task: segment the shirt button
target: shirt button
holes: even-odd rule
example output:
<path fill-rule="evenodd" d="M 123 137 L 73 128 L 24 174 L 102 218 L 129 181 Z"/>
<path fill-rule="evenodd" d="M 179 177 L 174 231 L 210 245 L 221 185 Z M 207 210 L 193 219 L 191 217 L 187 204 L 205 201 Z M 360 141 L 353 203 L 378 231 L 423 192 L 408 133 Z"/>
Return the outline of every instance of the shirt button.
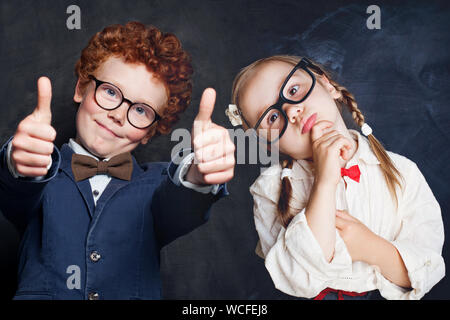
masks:
<path fill-rule="evenodd" d="M 98 190 L 94 190 L 93 193 L 93 194 L 96 198 L 99 194 L 99 191 Z"/>
<path fill-rule="evenodd" d="M 88 294 L 88 299 L 91 300 L 98 300 L 99 298 L 99 294 L 95 292 L 92 292 Z"/>
<path fill-rule="evenodd" d="M 90 254 L 90 259 L 94 262 L 98 262 L 96 261 L 100 260 L 101 256 L 98 252 L 94 251 Z"/>

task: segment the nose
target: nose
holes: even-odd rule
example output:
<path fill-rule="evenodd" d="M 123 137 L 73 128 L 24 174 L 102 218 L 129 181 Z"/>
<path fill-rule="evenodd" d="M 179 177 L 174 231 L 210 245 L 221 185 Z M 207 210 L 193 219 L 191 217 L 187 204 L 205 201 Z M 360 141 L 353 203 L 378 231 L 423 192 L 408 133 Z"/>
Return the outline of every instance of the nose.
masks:
<path fill-rule="evenodd" d="M 302 104 L 290 105 L 292 104 L 287 104 L 287 106 L 285 109 L 286 114 L 288 117 L 289 122 L 294 123 L 296 122 L 294 121 L 300 121 L 302 114 L 304 110 L 304 106 Z"/>
<path fill-rule="evenodd" d="M 113 121 L 121 126 L 122 126 L 125 124 L 126 118 L 126 114 L 129 106 L 127 105 L 129 104 L 124 101 L 123 102 L 120 106 L 115 109 L 108 111 L 108 117 L 112 119 Z"/>

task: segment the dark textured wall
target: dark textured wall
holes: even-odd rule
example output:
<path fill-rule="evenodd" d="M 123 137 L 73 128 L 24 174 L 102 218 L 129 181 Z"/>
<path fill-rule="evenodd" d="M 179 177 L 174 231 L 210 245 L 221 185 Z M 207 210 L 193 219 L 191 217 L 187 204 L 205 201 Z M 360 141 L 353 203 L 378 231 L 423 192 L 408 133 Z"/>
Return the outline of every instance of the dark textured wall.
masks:
<path fill-rule="evenodd" d="M 374 3 L 362 1 L 237 1 L 222 0 L 158 1 L 23 1 L 1 1 L 0 5 L 0 93 L 2 100 L 0 107 L 0 141 L 4 142 L 13 134 L 19 121 L 32 111 L 36 103 L 36 82 L 39 76 L 47 75 L 53 83 L 52 124 L 58 132 L 56 143 L 58 147 L 74 136 L 76 107 L 72 101 L 76 80 L 73 69 L 81 51 L 92 35 L 107 25 L 135 20 L 156 25 L 164 31 L 175 33 L 192 56 L 195 70 L 193 102 L 176 127 L 190 128 L 197 109 L 200 96 L 204 87 L 213 86 L 218 94 L 213 121 L 230 128 L 223 111 L 230 101 L 231 82 L 239 69 L 259 58 L 277 53 L 286 53 L 309 56 L 333 70 L 338 81 L 352 92 L 376 135 L 388 149 L 406 156 L 418 164 L 440 204 L 447 234 L 450 226 L 450 193 L 448 185 L 450 178 L 450 115 L 448 102 L 450 97 L 450 10 L 443 1 L 378 1 Z M 261 259 L 253 253 L 258 238 L 253 224 L 252 201 L 248 188 L 260 172 L 257 165 L 237 165 L 235 178 L 228 184 L 231 195 L 214 206 L 210 222 L 164 248 L 161 257 L 164 297 L 174 299 L 286 299 L 291 298 L 275 289 Z M 16 260 L 19 238 L 13 227 L 0 215 L 0 270 L 1 298 L 10 299 L 15 289 Z M 135 154 L 140 162 L 169 160 L 171 149 L 176 143 L 166 136 L 154 139 L 151 144 L 137 150 Z M 81 30 L 67 30 L 66 25 L 66 7 L 76 3 L 81 9 Z M 366 7 L 376 3 L 381 9 L 381 30 L 369 30 L 366 26 Z M 425 298 L 449 299 L 450 282 L 446 276 Z M 450 259 L 448 243 L 444 247 L 444 257 L 448 265 Z"/>

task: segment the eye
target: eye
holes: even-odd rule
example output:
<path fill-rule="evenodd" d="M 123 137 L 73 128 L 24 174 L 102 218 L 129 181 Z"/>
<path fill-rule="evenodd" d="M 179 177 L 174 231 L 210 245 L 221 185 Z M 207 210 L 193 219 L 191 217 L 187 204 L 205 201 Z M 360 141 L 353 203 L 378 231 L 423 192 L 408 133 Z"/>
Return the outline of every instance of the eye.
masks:
<path fill-rule="evenodd" d="M 292 87 L 291 87 L 288 92 L 290 96 L 295 96 L 298 92 L 300 87 L 298 86 L 300 85 L 296 85 Z"/>
<path fill-rule="evenodd" d="M 140 107 L 136 107 L 136 109 L 135 109 L 138 114 L 141 115 L 145 114 L 145 109 L 139 106 Z"/>
<path fill-rule="evenodd" d="M 273 111 L 275 112 L 270 113 L 268 117 L 267 116 L 267 121 L 268 125 L 272 125 L 275 121 L 276 122 L 279 117 L 279 112 L 277 111 Z"/>

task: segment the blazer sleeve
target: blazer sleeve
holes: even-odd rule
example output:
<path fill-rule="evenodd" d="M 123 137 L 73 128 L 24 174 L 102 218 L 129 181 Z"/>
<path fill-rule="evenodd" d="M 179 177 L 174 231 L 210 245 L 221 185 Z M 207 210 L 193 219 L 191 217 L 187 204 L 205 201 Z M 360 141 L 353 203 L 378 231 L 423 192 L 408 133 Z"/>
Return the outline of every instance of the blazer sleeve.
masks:
<path fill-rule="evenodd" d="M 60 155 L 59 150 L 55 147 L 52 156 L 52 164 L 46 176 L 41 179 L 28 178 L 24 177 L 19 177 L 15 178 L 11 173 L 8 167 L 7 158 L 7 149 L 9 144 L 13 137 L 12 137 L 0 148 L 0 210 L 6 218 L 18 229 L 19 233 L 23 233 L 29 220 L 37 213 L 40 206 L 44 189 L 47 183 L 57 174 L 60 163 Z"/>
<path fill-rule="evenodd" d="M 172 178 L 177 169 L 177 166 L 172 161 L 165 170 L 166 174 L 157 188 L 154 193 L 151 204 L 155 228 L 155 232 L 160 248 L 161 248 L 177 238 L 186 234 L 203 224 L 209 219 L 210 209 L 214 202 L 228 194 L 226 184 L 220 185 L 217 193 L 202 193 L 182 185 L 177 186 L 174 182 Z"/>

